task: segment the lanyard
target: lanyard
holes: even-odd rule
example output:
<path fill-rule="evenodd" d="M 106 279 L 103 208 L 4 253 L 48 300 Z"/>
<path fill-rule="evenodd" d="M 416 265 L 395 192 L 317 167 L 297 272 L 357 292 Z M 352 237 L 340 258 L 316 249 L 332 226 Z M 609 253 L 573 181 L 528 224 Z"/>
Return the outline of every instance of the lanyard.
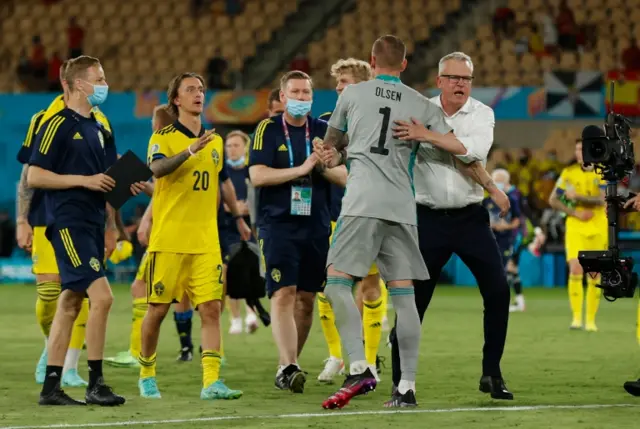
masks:
<path fill-rule="evenodd" d="M 287 124 L 285 120 L 283 114 L 282 119 L 282 123 L 286 142 L 288 151 L 290 164 L 290 168 L 294 168 L 294 158 L 292 146 Z M 311 145 L 310 138 L 309 123 L 308 118 L 305 123 L 306 128 L 305 129 L 306 154 L 305 159 L 309 157 L 311 153 Z"/>

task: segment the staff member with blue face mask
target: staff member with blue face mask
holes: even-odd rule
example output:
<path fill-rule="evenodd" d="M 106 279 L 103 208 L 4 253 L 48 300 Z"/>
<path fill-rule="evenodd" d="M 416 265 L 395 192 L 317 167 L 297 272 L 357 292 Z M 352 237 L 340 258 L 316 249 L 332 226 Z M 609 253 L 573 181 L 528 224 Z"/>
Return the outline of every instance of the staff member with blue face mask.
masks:
<path fill-rule="evenodd" d="M 325 275 L 325 264 L 329 246 L 330 224 L 330 183 L 321 175 L 322 165 L 313 148 L 313 139 L 324 137 L 328 123 L 310 116 L 313 95 L 311 77 L 300 71 L 290 71 L 281 78 L 280 100 L 285 106 L 285 112 L 262 121 L 257 127 L 250 152 L 249 171 L 252 185 L 259 190 L 258 203 L 258 239 L 265 265 L 267 293 L 272 300 L 271 313 L 273 336 L 279 351 L 279 365 L 275 383 L 277 388 L 302 394 L 306 379 L 297 362 L 312 325 L 315 294 L 321 290 Z"/>

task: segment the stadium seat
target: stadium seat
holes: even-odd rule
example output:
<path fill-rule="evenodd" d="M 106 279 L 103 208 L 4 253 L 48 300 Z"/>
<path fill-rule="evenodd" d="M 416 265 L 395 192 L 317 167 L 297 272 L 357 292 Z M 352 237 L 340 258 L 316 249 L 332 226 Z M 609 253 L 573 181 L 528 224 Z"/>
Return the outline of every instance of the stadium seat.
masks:
<path fill-rule="evenodd" d="M 66 31 L 69 16 L 75 15 L 86 31 L 85 52 L 99 56 L 113 47 L 118 57 L 135 54 L 147 55 L 172 55 L 181 56 L 195 43 L 204 44 L 198 58 L 203 65 L 221 43 L 231 46 L 225 51 L 232 71 L 243 65 L 247 57 L 255 54 L 257 45 L 268 41 L 274 31 L 283 25 L 285 18 L 298 8 L 296 0 L 245 0 L 243 11 L 232 20 L 226 15 L 224 1 L 214 1 L 210 10 L 222 5 L 221 14 L 203 13 L 197 17 L 192 17 L 190 1 L 183 0 L 165 0 L 154 2 L 143 0 L 111 0 L 103 4 L 97 4 L 86 1 L 65 0 L 49 6 L 40 1 L 16 2 L 12 17 L 3 22 L 0 31 L 0 38 L 9 49 L 13 63 L 17 61 L 21 48 L 29 46 L 31 37 L 40 33 L 48 55 L 57 49 L 66 54 L 66 36 L 60 37 Z M 110 84 L 115 91 L 131 85 L 129 78 L 124 83 L 110 77 Z M 155 84 L 157 77 L 144 79 L 144 84 Z M 119 73 L 120 63 L 116 62 L 114 72 Z M 128 60 L 124 58 L 124 69 L 129 69 Z M 233 31 L 217 31 L 217 29 L 233 29 Z M 172 58 L 166 58 L 169 64 L 174 63 Z M 164 45 L 164 49 L 157 48 L 159 44 Z M 241 40 L 240 49 L 236 40 Z M 161 75 L 160 71 L 153 76 Z"/>
<path fill-rule="evenodd" d="M 316 87 L 324 87 L 333 88 L 334 84 L 328 75 L 327 67 L 339 58 L 353 56 L 357 58 L 368 59 L 372 43 L 381 35 L 387 33 L 396 34 L 405 41 L 408 54 L 412 54 L 417 43 L 428 40 L 433 29 L 444 25 L 448 14 L 458 12 L 461 7 L 461 0 L 435 0 L 427 2 L 420 0 L 403 0 L 391 3 L 385 0 L 356 0 L 355 10 L 344 14 L 336 25 L 326 30 L 321 39 L 309 45 L 307 50 L 312 68 L 312 76 Z"/>
<path fill-rule="evenodd" d="M 551 56 L 534 57 L 527 55 L 521 57 L 516 69 L 521 75 L 523 83 L 537 81 L 539 85 L 543 80 L 543 73 L 558 68 L 569 70 L 598 70 L 605 73 L 618 65 L 620 54 L 628 44 L 628 40 L 632 37 L 640 40 L 640 0 L 567 0 L 568 7 L 573 11 L 576 22 L 580 25 L 585 24 L 594 25 L 598 28 L 596 46 L 593 53 L 588 50 L 581 50 L 576 54 L 560 53 L 558 61 Z M 478 25 L 473 38 L 461 42 L 458 49 L 471 55 L 478 70 L 495 67 L 495 39 L 489 17 L 485 22 Z M 556 12 L 562 0 L 507 0 L 506 5 L 514 11 L 518 24 L 525 24 L 550 7 Z M 502 37 L 498 51 L 504 56 L 514 52 L 512 49 L 516 40 L 506 40 Z M 490 73 L 486 75 L 475 73 L 480 78 L 475 81 L 476 85 L 486 84 L 485 80 L 492 82 L 496 80 L 495 74 Z M 533 67 L 538 70 L 539 77 L 534 79 Z"/>

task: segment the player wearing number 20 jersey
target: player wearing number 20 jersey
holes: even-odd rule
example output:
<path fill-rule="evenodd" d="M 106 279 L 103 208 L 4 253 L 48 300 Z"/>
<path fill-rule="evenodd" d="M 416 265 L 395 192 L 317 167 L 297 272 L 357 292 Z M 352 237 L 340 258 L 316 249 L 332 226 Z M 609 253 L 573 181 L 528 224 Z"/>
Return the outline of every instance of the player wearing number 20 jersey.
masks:
<path fill-rule="evenodd" d="M 174 172 L 156 180 L 153 201 L 154 222 L 148 250 L 150 257 L 147 282 L 149 302 L 170 303 L 175 299 L 180 300 L 186 291 L 194 305 L 222 297 L 222 285 L 218 280 L 222 265 L 217 225 L 218 179 L 227 180 L 224 157 L 224 142 L 217 134 L 207 147 L 186 161 Z M 177 120 L 175 123 L 153 134 L 149 144 L 149 162 L 164 157 L 171 157 L 185 150 L 197 137 Z M 190 279 L 177 279 L 184 274 L 190 274 Z M 190 286 L 185 292 L 184 283 Z M 185 257 L 192 262 L 184 262 Z M 202 128 L 200 136 L 206 131 Z"/>

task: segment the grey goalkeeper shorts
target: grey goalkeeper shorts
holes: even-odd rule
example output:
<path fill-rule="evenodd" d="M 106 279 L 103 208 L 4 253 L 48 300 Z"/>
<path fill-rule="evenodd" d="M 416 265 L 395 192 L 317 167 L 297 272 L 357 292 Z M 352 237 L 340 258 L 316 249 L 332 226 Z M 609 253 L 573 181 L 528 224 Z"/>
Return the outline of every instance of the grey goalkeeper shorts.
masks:
<path fill-rule="evenodd" d="M 401 280 L 424 280 L 429 279 L 429 273 L 420 252 L 417 227 L 413 225 L 399 223 L 373 218 L 353 216 L 341 216 L 337 222 L 327 260 L 327 267 L 333 265 L 334 269 L 358 278 L 363 278 L 367 276 L 373 262 L 377 264 L 381 277 L 385 282 Z"/>

